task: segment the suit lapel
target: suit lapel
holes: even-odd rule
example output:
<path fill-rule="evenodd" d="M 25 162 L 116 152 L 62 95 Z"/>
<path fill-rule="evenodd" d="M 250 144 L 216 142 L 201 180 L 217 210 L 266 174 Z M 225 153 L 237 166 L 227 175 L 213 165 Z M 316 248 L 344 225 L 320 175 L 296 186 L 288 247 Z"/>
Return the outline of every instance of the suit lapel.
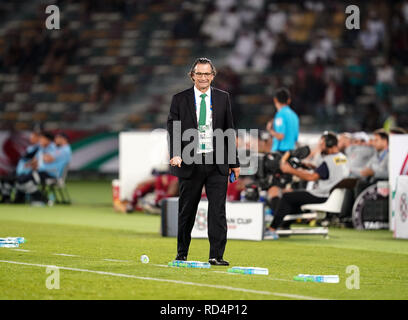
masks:
<path fill-rule="evenodd" d="M 193 123 L 195 124 L 195 128 L 198 128 L 198 122 L 197 118 L 195 101 L 194 92 L 194 87 L 193 87 L 188 91 L 187 98 L 188 108 L 190 111 L 191 115 L 193 119 Z"/>

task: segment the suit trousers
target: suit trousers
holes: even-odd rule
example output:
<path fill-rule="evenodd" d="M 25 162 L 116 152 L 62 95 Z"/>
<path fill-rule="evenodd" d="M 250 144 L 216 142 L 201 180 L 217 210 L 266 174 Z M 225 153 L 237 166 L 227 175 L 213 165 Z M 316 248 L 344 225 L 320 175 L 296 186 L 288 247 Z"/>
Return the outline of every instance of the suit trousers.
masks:
<path fill-rule="evenodd" d="M 204 160 L 202 164 L 194 164 L 193 172 L 189 178 L 179 178 L 179 202 L 178 225 L 178 234 L 177 247 L 178 255 L 187 256 L 191 240 L 191 234 L 195 221 L 198 205 L 200 201 L 203 187 L 204 185 L 208 201 L 208 212 L 207 217 L 208 235 L 210 246 L 209 258 L 222 258 L 224 253 L 227 240 L 227 229 L 226 212 L 225 208 L 228 180 L 228 176 L 222 176 L 215 164 L 206 164 Z M 212 157 L 212 154 L 203 157 Z"/>

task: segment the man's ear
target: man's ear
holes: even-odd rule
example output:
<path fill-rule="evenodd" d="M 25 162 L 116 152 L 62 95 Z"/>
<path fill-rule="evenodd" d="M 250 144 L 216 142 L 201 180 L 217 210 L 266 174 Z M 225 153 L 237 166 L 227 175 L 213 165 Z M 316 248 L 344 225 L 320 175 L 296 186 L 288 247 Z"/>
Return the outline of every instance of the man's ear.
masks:
<path fill-rule="evenodd" d="M 287 103 L 287 105 L 290 105 L 291 103 L 291 98 L 288 98 Z"/>

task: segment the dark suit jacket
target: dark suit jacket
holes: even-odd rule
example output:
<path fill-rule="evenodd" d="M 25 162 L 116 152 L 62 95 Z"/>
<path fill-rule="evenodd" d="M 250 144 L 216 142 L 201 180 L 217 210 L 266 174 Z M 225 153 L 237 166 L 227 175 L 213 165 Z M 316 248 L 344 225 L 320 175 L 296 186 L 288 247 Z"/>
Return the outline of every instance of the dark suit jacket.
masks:
<path fill-rule="evenodd" d="M 197 160 L 196 150 L 198 143 L 198 137 L 197 130 L 190 130 L 195 133 L 183 142 L 183 133 L 189 134 L 185 130 L 198 128 L 194 92 L 194 87 L 191 88 L 174 95 L 171 104 L 170 111 L 168 116 L 167 125 L 170 159 L 176 156 L 180 156 L 183 160 L 181 167 L 170 167 L 170 173 L 178 177 L 187 178 L 192 174 L 194 164 L 185 162 L 189 159 L 183 158 L 183 155 L 189 154 L 191 158 L 196 157 Z M 224 132 L 228 129 L 233 129 L 227 131 L 232 132 L 234 128 L 229 95 L 227 92 L 211 87 L 212 113 L 212 124 L 214 132 L 213 143 L 213 148 L 218 163 L 221 158 L 223 163 L 217 164 L 219 172 L 226 177 L 230 168 L 236 168 L 240 166 L 236 148 L 235 137 L 228 139 L 226 135 L 221 139 L 215 134 L 215 130 L 220 129 Z M 217 154 L 217 150 L 222 150 L 217 148 L 218 143 L 224 143 L 224 155 Z M 175 121 L 180 121 L 181 125 L 177 125 Z M 228 152 L 230 152 L 230 160 L 228 160 Z"/>

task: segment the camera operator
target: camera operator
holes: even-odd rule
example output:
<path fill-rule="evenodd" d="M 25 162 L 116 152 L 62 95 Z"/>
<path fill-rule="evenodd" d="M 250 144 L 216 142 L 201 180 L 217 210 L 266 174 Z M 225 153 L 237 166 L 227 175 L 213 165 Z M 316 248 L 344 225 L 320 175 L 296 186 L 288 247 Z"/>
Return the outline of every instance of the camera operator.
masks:
<path fill-rule="evenodd" d="M 274 117 L 273 122 L 271 119 L 267 124 L 266 128 L 273 139 L 271 152 L 278 152 L 282 153 L 293 150 L 295 148 L 299 133 L 299 119 L 296 113 L 290 108 L 291 98 L 289 90 L 285 88 L 279 88 L 275 93 L 273 99 L 277 112 Z M 282 192 L 278 186 L 273 186 L 268 189 L 268 201 L 270 204 L 272 210 L 275 211 L 277 203 L 280 199 Z"/>
<path fill-rule="evenodd" d="M 302 190 L 284 193 L 278 204 L 277 209 L 270 227 L 265 231 L 265 236 L 269 236 L 275 239 L 279 238 L 276 230 L 281 224 L 285 216 L 289 214 L 295 214 L 301 212 L 300 207 L 305 204 L 318 203 L 322 203 L 326 201 L 328 197 L 332 187 L 345 178 L 349 176 L 350 171 L 348 165 L 346 156 L 340 152 L 337 145 L 338 141 L 336 135 L 331 132 L 325 132 L 321 137 L 320 142 L 322 153 L 322 164 L 311 172 L 303 169 L 296 169 L 291 166 L 282 157 L 281 167 L 281 171 L 298 177 L 303 180 L 310 181 L 316 181 L 313 189 L 309 191 Z"/>

